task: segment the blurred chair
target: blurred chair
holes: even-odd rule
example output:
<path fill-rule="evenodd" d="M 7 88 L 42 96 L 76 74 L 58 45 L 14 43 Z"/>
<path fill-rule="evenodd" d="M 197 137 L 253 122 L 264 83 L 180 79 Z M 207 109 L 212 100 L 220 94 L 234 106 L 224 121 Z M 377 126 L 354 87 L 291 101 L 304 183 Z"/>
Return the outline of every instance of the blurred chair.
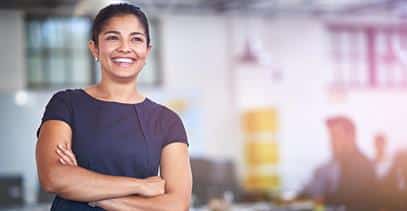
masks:
<path fill-rule="evenodd" d="M 194 206 L 200 206 L 208 203 L 208 201 L 214 198 L 219 198 L 230 197 L 232 194 L 234 200 L 238 199 L 241 192 L 241 188 L 240 187 L 237 179 L 235 166 L 232 161 L 215 161 L 202 158 L 191 158 L 191 165 L 193 177 L 193 193 L 195 197 Z"/>
<path fill-rule="evenodd" d="M 23 206 L 24 202 L 23 187 L 23 179 L 21 175 L 0 175 L 0 207 L 2 207 Z"/>
<path fill-rule="evenodd" d="M 200 206 L 208 202 L 208 189 L 209 184 L 210 184 L 208 175 L 210 171 L 210 161 L 206 159 L 195 158 L 191 158 L 191 167 L 193 178 L 193 190 L 192 190 L 194 197 L 195 195 L 194 202 L 194 206 Z"/>

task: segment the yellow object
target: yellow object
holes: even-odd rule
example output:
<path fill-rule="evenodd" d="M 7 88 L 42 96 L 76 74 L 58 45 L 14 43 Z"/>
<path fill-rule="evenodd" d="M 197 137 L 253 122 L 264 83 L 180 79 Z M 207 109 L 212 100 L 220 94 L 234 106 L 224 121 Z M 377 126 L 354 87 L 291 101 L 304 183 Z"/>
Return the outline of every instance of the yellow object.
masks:
<path fill-rule="evenodd" d="M 317 205 L 316 203 L 313 210 L 316 211 L 325 211 L 325 206 L 322 204 L 318 203 Z"/>
<path fill-rule="evenodd" d="M 247 111 L 242 118 L 242 124 L 245 134 L 246 139 L 245 150 L 245 157 L 248 171 L 245 182 L 245 188 L 250 191 L 259 191 L 264 192 L 273 191 L 277 191 L 281 185 L 280 176 L 278 175 L 277 168 L 279 160 L 279 156 L 278 143 L 275 135 L 278 129 L 278 115 L 277 110 L 272 107 L 260 108 Z"/>
<path fill-rule="evenodd" d="M 277 190 L 280 186 L 280 182 L 281 184 L 280 177 L 276 174 L 266 175 L 252 174 L 248 174 L 250 175 L 246 178 L 245 185 L 246 189 L 252 191 L 264 191 Z"/>
<path fill-rule="evenodd" d="M 276 110 L 272 108 L 261 108 L 257 109 L 251 110 L 245 113 L 243 117 L 243 127 L 246 133 L 251 133 L 268 132 L 275 133 L 278 129 L 277 119 L 278 119 Z"/>
<path fill-rule="evenodd" d="M 245 146 L 246 160 L 248 165 L 262 165 L 266 164 L 277 165 L 277 164 L 279 160 L 278 147 L 278 143 L 274 141 L 248 141 Z"/>
<path fill-rule="evenodd" d="M 188 104 L 186 100 L 182 99 L 173 99 L 169 101 L 166 104 L 168 107 L 174 110 L 179 113 L 181 113 L 185 112 L 188 108 Z"/>

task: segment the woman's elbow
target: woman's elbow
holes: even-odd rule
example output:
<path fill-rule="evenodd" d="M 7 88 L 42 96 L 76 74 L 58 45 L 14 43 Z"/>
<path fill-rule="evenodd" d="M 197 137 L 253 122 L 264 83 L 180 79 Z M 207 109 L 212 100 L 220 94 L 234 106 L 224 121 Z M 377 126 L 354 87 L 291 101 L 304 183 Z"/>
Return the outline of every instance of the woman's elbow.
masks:
<path fill-rule="evenodd" d="M 184 200 L 179 200 L 175 201 L 169 206 L 167 206 L 167 211 L 189 211 L 190 205 L 190 201 L 186 199 L 182 199 Z"/>
<path fill-rule="evenodd" d="M 189 201 L 187 202 L 183 202 L 181 203 L 179 208 L 181 208 L 178 210 L 185 211 L 189 211 L 190 209 L 190 202 Z"/>
<path fill-rule="evenodd" d="M 56 193 L 59 188 L 58 182 L 53 178 L 50 176 L 40 176 L 40 184 L 43 190 L 50 193 Z"/>
<path fill-rule="evenodd" d="M 52 172 L 48 172 L 39 175 L 40 184 L 44 191 L 51 193 L 57 193 L 61 190 L 62 186 L 62 181 L 63 177 L 58 176 L 55 171 L 53 174 Z"/>

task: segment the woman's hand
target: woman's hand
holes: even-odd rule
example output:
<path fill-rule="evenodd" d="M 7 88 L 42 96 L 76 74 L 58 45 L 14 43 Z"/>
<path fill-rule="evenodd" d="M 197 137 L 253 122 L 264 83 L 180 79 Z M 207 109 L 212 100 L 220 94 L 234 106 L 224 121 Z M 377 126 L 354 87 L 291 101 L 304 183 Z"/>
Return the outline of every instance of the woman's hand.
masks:
<path fill-rule="evenodd" d="M 165 193 L 165 180 L 158 176 L 152 176 L 154 177 L 149 177 L 145 179 L 141 180 L 140 190 L 138 191 L 138 195 L 146 197 L 151 197 L 161 195 Z M 77 166 L 78 166 L 76 158 L 74 154 L 70 148 L 68 146 L 58 145 L 56 151 L 59 157 L 59 161 L 62 165 Z"/>
<path fill-rule="evenodd" d="M 71 147 L 61 145 L 57 145 L 56 153 L 58 154 L 59 158 L 60 159 L 58 159 L 61 164 L 66 165 L 74 166 L 78 166 L 76 158 L 74 154 L 70 148 Z"/>
<path fill-rule="evenodd" d="M 143 183 L 140 190 L 139 195 L 147 197 L 151 197 L 163 194 L 165 193 L 165 180 L 158 176 L 152 176 L 154 177 L 149 177 L 143 180 Z"/>
<path fill-rule="evenodd" d="M 63 165 L 78 166 L 75 155 L 74 154 L 71 149 L 66 146 L 61 145 L 57 145 L 56 153 L 58 154 L 59 158 L 59 162 Z M 109 203 L 109 200 L 101 200 L 99 201 L 89 202 L 88 205 L 92 207 L 101 207 L 105 205 L 107 203 Z"/>

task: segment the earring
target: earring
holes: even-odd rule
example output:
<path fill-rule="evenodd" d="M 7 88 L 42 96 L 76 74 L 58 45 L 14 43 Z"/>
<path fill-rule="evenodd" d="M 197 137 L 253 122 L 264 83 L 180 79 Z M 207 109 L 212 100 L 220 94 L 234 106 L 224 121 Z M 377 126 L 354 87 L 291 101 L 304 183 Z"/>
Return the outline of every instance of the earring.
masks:
<path fill-rule="evenodd" d="M 99 61 L 98 57 L 95 57 L 95 61 L 98 62 Z"/>

